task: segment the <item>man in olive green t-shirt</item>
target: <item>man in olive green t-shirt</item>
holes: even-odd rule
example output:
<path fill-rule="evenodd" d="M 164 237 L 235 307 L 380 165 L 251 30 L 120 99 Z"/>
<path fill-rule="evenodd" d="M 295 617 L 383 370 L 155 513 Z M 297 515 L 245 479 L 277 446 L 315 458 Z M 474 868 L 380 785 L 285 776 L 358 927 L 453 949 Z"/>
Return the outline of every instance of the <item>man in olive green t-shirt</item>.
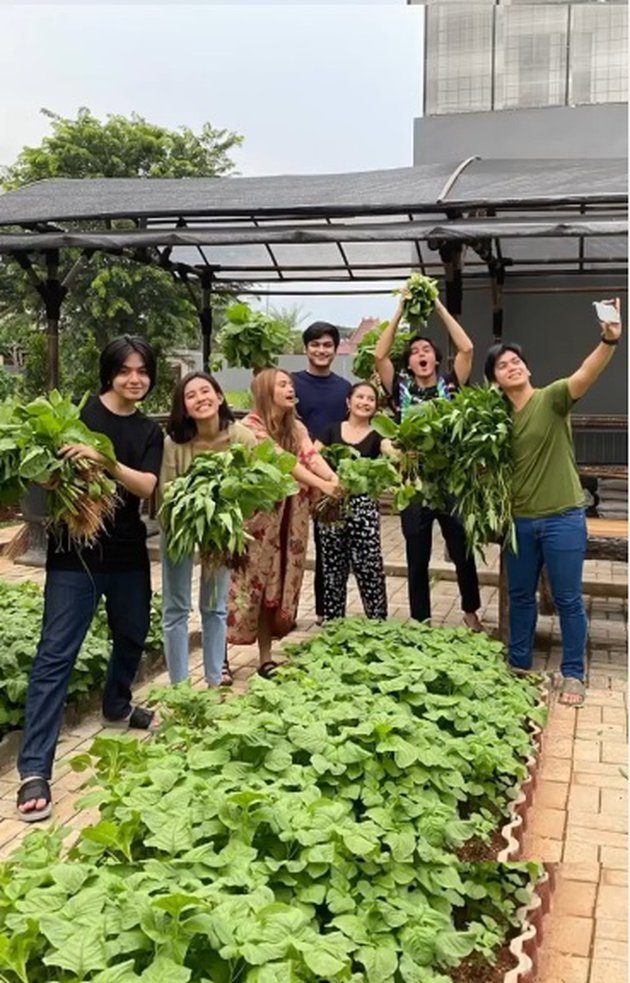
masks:
<path fill-rule="evenodd" d="M 585 654 L 587 623 L 582 594 L 582 573 L 587 539 L 583 491 L 580 484 L 574 455 L 569 414 L 574 403 L 589 390 L 611 359 L 621 334 L 618 299 L 606 303 L 615 308 L 618 318 L 601 322 L 602 333 L 599 344 L 572 375 L 538 390 L 531 385 L 531 374 L 519 345 L 507 343 L 496 344 L 488 352 L 484 374 L 503 390 L 512 407 L 514 468 L 512 498 L 518 550 L 506 555 L 510 604 L 510 630 L 509 663 L 514 670 L 527 671 L 531 668 L 537 612 L 536 591 L 543 563 L 547 569 L 553 598 L 559 613 L 563 646 L 561 702 L 576 706 L 584 701 Z"/>

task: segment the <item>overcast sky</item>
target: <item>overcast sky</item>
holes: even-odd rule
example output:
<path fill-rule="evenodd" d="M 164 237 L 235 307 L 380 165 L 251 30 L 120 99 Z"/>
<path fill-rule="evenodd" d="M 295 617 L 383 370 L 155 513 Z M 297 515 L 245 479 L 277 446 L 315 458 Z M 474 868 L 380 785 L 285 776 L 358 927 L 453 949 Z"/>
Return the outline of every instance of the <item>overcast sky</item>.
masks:
<path fill-rule="evenodd" d="M 413 120 L 421 111 L 423 7 L 406 7 L 402 0 L 378 3 L 304 4 L 108 3 L 0 4 L 0 164 L 11 164 L 24 145 L 37 145 L 49 130 L 41 107 L 72 117 L 82 105 L 99 115 L 137 112 L 153 122 L 172 128 L 185 125 L 198 130 L 205 121 L 244 135 L 244 144 L 233 156 L 241 175 L 339 172 L 411 165 Z M 393 302 L 390 297 L 340 298 L 295 298 L 305 313 L 341 323 L 355 323 L 365 314 L 388 315 Z"/>

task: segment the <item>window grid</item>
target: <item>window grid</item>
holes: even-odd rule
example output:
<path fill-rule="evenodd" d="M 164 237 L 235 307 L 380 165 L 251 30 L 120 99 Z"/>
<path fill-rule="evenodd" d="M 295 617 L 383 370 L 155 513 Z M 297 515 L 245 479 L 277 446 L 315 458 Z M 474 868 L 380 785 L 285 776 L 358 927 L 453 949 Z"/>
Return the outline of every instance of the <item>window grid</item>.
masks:
<path fill-rule="evenodd" d="M 617 0 L 593 3 L 589 0 L 574 0 L 570 5 L 562 0 L 513 0 L 496 5 L 493 0 L 483 3 L 464 4 L 461 0 L 432 2 L 428 0 L 425 110 L 428 115 L 496 109 L 626 101 L 627 94 L 627 6 Z M 525 7 L 537 4 L 535 15 Z M 495 29 L 495 46 L 493 63 L 493 21 Z"/>

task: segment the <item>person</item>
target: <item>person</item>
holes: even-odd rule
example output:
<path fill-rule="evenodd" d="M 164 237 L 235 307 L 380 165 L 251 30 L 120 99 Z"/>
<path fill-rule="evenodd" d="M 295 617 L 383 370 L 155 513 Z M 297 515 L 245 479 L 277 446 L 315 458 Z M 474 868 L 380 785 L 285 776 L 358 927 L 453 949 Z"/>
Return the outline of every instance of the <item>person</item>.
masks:
<path fill-rule="evenodd" d="M 286 498 L 270 513 L 260 513 L 249 520 L 248 529 L 253 538 L 249 548 L 249 558 L 245 570 L 233 577 L 230 592 L 228 622 L 228 639 L 231 644 L 250 644 L 257 640 L 259 649 L 259 675 L 266 676 L 272 675 L 277 665 L 271 658 L 272 638 L 283 638 L 294 626 L 305 565 L 308 534 L 309 493 L 311 489 L 330 495 L 336 494 L 338 482 L 335 474 L 316 450 L 303 423 L 295 418 L 295 392 L 291 376 L 282 370 L 270 368 L 262 371 L 254 378 L 252 385 L 254 408 L 242 422 L 253 431 L 257 440 L 273 439 L 278 447 L 297 455 L 298 462 L 292 472 L 300 487 L 298 494 Z"/>
<path fill-rule="evenodd" d="M 442 353 L 431 338 L 423 334 L 413 334 L 407 343 L 403 355 L 404 370 L 396 372 L 390 356 L 398 326 L 403 315 L 407 291 L 403 289 L 396 312 L 378 340 L 375 350 L 375 366 L 384 389 L 398 418 L 402 419 L 412 406 L 439 397 L 452 398 L 457 389 L 467 383 L 472 369 L 473 345 L 463 328 L 438 299 L 435 309 L 457 351 L 452 372 L 441 374 Z M 438 521 L 451 559 L 455 566 L 465 625 L 476 633 L 483 630 L 477 612 L 480 606 L 479 584 L 474 557 L 468 550 L 463 526 L 459 518 L 450 511 L 433 509 L 412 503 L 400 514 L 406 550 L 410 615 L 418 621 L 425 621 L 431 618 L 429 571 L 434 520 Z"/>
<path fill-rule="evenodd" d="M 546 566 L 553 599 L 559 614 L 562 639 L 561 686 L 560 701 L 574 707 L 584 702 L 585 657 L 587 622 L 582 593 L 582 573 L 587 541 L 584 496 L 577 471 L 571 433 L 570 412 L 575 402 L 588 391 L 611 360 L 621 335 L 621 320 L 601 322 L 601 342 L 574 373 L 540 389 L 533 387 L 527 361 L 519 344 L 497 343 L 488 352 L 485 370 L 488 380 L 497 384 L 507 397 L 512 410 L 514 467 L 512 486 L 512 506 L 516 530 L 517 552 L 506 551 L 509 599 L 509 665 L 517 671 L 531 671 L 537 614 L 536 590 L 542 566 Z M 618 313 L 619 299 L 611 302 Z"/>
<path fill-rule="evenodd" d="M 297 413 L 300 420 L 305 425 L 312 440 L 319 440 L 327 427 L 344 419 L 347 408 L 346 403 L 351 387 L 350 382 L 333 372 L 331 367 L 340 343 L 339 329 L 335 326 L 321 320 L 309 325 L 303 333 L 302 338 L 308 363 L 306 369 L 292 374 L 297 402 Z M 315 555 L 314 589 L 316 618 L 319 624 L 323 619 L 324 595 L 320 523 L 314 517 L 313 528 Z"/>
<path fill-rule="evenodd" d="M 324 593 L 323 600 L 324 621 L 344 617 L 346 610 L 347 586 L 350 570 L 354 573 L 366 617 L 374 619 L 386 619 L 388 614 L 385 572 L 381 548 L 379 503 L 366 494 L 350 496 L 349 512 L 342 522 L 333 524 L 319 523 L 322 552 Z M 331 424 L 323 431 L 321 440 L 314 443 L 317 449 L 335 444 L 341 444 L 353 448 L 363 457 L 375 459 L 382 453 L 394 454 L 390 442 L 381 438 L 370 425 L 378 405 L 378 392 L 370 382 L 359 382 L 352 387 L 347 402 L 347 420 Z"/>
<path fill-rule="evenodd" d="M 60 450 L 65 459 L 88 459 L 105 466 L 116 482 L 119 499 L 114 516 L 93 547 L 78 550 L 67 541 L 58 543 L 49 538 L 46 564 L 45 603 L 41 636 L 28 683 L 23 737 L 17 765 L 21 779 L 17 798 L 18 818 L 28 822 L 45 819 L 52 811 L 50 784 L 54 755 L 62 722 L 65 698 L 73 666 L 102 595 L 113 642 L 102 699 L 104 725 L 153 731 L 159 724 L 153 711 L 131 703 L 131 686 L 138 668 L 149 627 L 151 587 L 145 527 L 140 517 L 140 499 L 149 499 L 157 484 L 163 449 L 163 435 L 158 425 L 141 413 L 137 406 L 150 392 L 156 381 L 156 358 L 149 344 L 142 337 L 125 335 L 111 341 L 99 355 L 100 393 L 90 398 L 81 412 L 82 421 L 93 431 L 110 437 L 118 463 L 111 465 L 91 446 L 73 443 Z"/>
<path fill-rule="evenodd" d="M 254 445 L 256 441 L 250 429 L 235 421 L 220 385 L 212 376 L 204 372 L 194 371 L 179 380 L 174 392 L 171 411 L 168 421 L 159 487 L 161 495 L 168 483 L 188 470 L 195 455 L 202 452 L 227 450 L 234 443 Z M 193 555 L 176 562 L 168 556 L 166 537 L 162 534 L 161 546 L 164 650 L 171 683 L 175 684 L 188 678 L 189 660 L 188 622 L 191 603 Z M 210 688 L 232 684 L 232 675 L 224 661 L 227 629 L 227 603 L 231 572 L 224 566 L 211 573 L 202 567 L 200 576 L 199 601 L 202 629 L 202 646 L 205 681 Z"/>

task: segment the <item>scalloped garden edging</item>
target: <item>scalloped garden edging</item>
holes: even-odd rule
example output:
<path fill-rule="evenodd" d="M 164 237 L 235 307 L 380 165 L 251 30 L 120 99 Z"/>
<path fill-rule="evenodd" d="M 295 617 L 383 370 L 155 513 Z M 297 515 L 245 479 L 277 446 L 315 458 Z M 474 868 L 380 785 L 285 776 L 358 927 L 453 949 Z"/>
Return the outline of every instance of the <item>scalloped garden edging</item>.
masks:
<path fill-rule="evenodd" d="M 519 910 L 523 925 L 523 931 L 510 944 L 510 951 L 517 961 L 517 965 L 505 974 L 503 983 L 536 983 L 540 948 L 543 942 L 543 918 L 550 908 L 551 895 L 555 885 L 555 864 L 545 864 L 545 872 L 536 885 L 536 889 L 528 905 Z"/>

